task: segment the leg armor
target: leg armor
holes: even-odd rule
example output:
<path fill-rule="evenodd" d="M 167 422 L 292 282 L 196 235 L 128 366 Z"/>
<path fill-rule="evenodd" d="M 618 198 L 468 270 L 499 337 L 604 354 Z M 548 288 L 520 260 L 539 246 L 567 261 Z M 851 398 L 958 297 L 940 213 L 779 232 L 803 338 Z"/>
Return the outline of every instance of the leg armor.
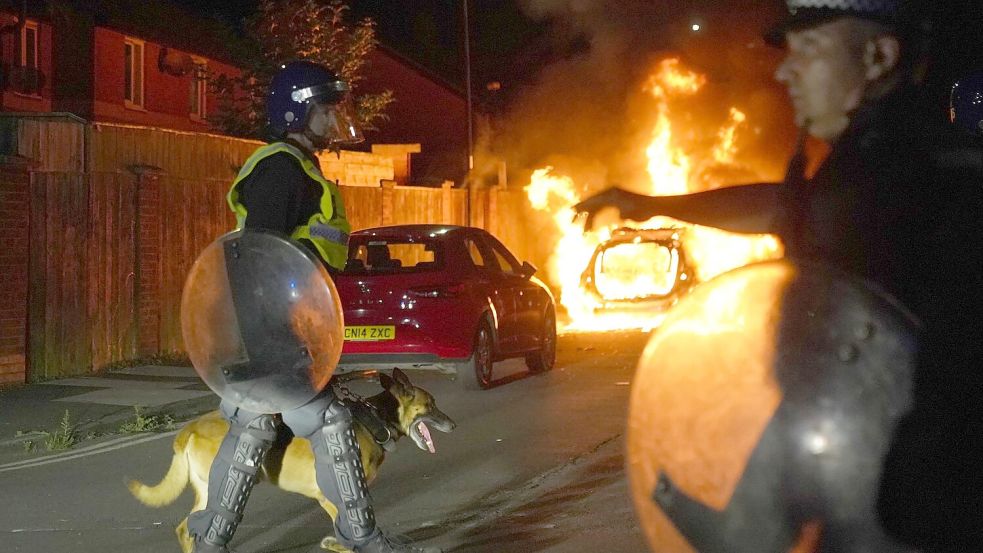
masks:
<path fill-rule="evenodd" d="M 276 434 L 275 422 L 273 415 L 262 415 L 243 411 L 223 401 L 220 407 L 224 417 L 230 422 L 230 429 L 225 437 L 213 462 L 209 473 L 207 505 L 205 509 L 191 514 L 188 519 L 188 530 L 194 540 L 194 553 L 224 552 L 242 518 L 246 502 L 257 479 L 257 474 Z"/>
<path fill-rule="evenodd" d="M 368 492 L 359 449 L 354 430 L 352 413 L 346 404 L 335 396 L 329 387 L 326 391 L 306 405 L 282 415 L 285 424 L 293 430 L 295 435 L 307 438 L 311 443 L 315 459 L 316 481 L 323 495 L 338 508 L 338 515 L 335 521 L 335 536 L 339 543 L 358 553 L 440 553 L 439 549 L 413 547 L 390 542 L 377 527 L 373 510 Z"/>
<path fill-rule="evenodd" d="M 335 521 L 336 537 L 341 544 L 349 548 L 353 548 L 378 533 L 369 497 L 350 409 L 329 389 L 313 401 L 295 410 L 283 413 L 283 422 L 294 431 L 295 435 L 307 438 L 311 443 L 315 459 L 316 480 L 319 488 L 326 498 L 338 507 L 338 515 Z"/>

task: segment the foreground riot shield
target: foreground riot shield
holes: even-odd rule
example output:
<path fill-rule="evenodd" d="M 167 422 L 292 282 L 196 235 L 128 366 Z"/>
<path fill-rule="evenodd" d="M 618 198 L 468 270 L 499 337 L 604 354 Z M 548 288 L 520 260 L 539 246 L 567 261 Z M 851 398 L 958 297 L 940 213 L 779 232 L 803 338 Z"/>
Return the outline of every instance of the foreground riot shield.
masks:
<path fill-rule="evenodd" d="M 798 265 L 784 260 L 756 264 L 726 273 L 698 287 L 669 313 L 662 326 L 654 332 L 639 363 L 632 387 L 627 440 L 627 466 L 634 505 L 652 551 L 659 553 L 739 553 L 892 552 L 909 551 L 888 539 L 878 525 L 875 509 L 881 468 L 896 422 L 909 409 L 918 335 L 917 322 L 890 298 L 861 283 L 814 265 Z"/>
<path fill-rule="evenodd" d="M 223 236 L 208 246 L 196 261 L 186 281 L 182 299 L 181 320 L 185 345 L 196 371 L 215 393 L 243 409 L 260 413 L 276 413 L 299 407 L 312 399 L 325 387 L 339 360 L 343 342 L 342 310 L 335 287 L 321 263 L 299 244 L 277 234 L 255 231 L 236 231 Z"/>

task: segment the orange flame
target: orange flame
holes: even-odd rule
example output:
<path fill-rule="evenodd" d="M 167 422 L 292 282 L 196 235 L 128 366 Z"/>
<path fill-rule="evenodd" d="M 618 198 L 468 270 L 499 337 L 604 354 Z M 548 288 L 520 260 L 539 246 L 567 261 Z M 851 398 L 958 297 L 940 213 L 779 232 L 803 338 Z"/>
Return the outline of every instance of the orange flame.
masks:
<path fill-rule="evenodd" d="M 660 309 L 637 309 L 631 312 L 607 308 L 605 300 L 621 300 L 645 297 L 666 289 L 666 277 L 655 271 L 638 271 L 647 264 L 665 266 L 674 279 L 678 273 L 678 253 L 664 248 L 654 257 L 663 257 L 667 262 L 632 254 L 625 249 L 626 255 L 605 255 L 603 272 L 594 271 L 599 289 L 603 279 L 604 299 L 584 289 L 582 278 L 597 246 L 610 238 L 614 229 L 623 223 L 587 231 L 572 220 L 570 208 L 582 199 L 573 180 L 547 167 L 535 171 L 526 190 L 532 208 L 550 213 L 559 232 L 559 238 L 548 266 L 549 279 L 560 288 L 559 298 L 571 321 L 564 331 L 652 328 L 660 323 L 664 314 Z M 705 77 L 680 67 L 679 59 L 662 60 L 643 88 L 656 102 L 656 118 L 651 139 L 645 148 L 651 195 L 671 195 L 698 192 L 700 185 L 693 176 L 691 156 L 674 144 L 669 101 L 683 95 L 697 94 L 706 82 Z M 695 267 L 695 274 L 681 274 L 678 278 L 695 278 L 696 282 L 705 281 L 725 271 L 756 261 L 779 257 L 783 251 L 776 237 L 738 235 L 714 229 L 686 224 L 663 217 L 656 217 L 636 226 L 641 229 L 684 228 L 683 249 L 690 265 Z M 738 109 L 731 108 L 727 123 L 717 132 L 715 146 L 703 157 L 719 164 L 734 164 L 737 157 L 739 131 L 747 116 Z"/>
<path fill-rule="evenodd" d="M 719 141 L 715 146 L 713 150 L 713 156 L 716 162 L 723 164 L 730 164 L 734 163 L 737 151 L 735 138 L 737 130 L 740 124 L 746 120 L 746 115 L 735 107 L 730 108 L 729 124 L 722 128 L 718 134 Z"/>

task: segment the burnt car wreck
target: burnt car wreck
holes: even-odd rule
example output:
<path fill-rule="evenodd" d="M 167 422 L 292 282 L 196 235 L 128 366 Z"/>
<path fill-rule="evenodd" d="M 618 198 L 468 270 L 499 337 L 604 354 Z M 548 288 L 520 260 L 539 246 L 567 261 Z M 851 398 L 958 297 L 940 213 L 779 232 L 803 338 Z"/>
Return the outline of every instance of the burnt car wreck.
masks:
<path fill-rule="evenodd" d="M 676 228 L 642 229 L 623 227 L 613 231 L 611 237 L 598 245 L 581 277 L 581 287 L 597 301 L 596 311 L 665 311 L 688 292 L 694 283 L 694 271 L 689 264 L 683 245 L 686 229 Z"/>

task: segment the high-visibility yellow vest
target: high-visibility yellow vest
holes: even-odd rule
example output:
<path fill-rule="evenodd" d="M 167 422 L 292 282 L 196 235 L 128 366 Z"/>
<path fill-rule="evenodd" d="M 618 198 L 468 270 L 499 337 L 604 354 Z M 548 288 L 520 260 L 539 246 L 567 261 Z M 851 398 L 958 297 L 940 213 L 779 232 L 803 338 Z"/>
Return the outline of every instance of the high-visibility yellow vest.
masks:
<path fill-rule="evenodd" d="M 290 154 L 298 160 L 307 175 L 322 186 L 323 190 L 320 202 L 320 211 L 311 216 L 306 223 L 295 228 L 291 234 L 291 238 L 311 240 L 323 259 L 331 266 L 339 271 L 344 268 L 347 259 L 349 235 L 351 228 L 346 216 L 340 192 L 336 184 L 324 177 L 319 168 L 300 149 L 285 142 L 275 142 L 258 149 L 248 158 L 235 179 L 227 196 L 228 204 L 237 217 L 237 230 L 243 228 L 247 215 L 247 208 L 239 202 L 240 183 L 251 174 L 259 162 L 268 157 L 283 152 Z"/>

